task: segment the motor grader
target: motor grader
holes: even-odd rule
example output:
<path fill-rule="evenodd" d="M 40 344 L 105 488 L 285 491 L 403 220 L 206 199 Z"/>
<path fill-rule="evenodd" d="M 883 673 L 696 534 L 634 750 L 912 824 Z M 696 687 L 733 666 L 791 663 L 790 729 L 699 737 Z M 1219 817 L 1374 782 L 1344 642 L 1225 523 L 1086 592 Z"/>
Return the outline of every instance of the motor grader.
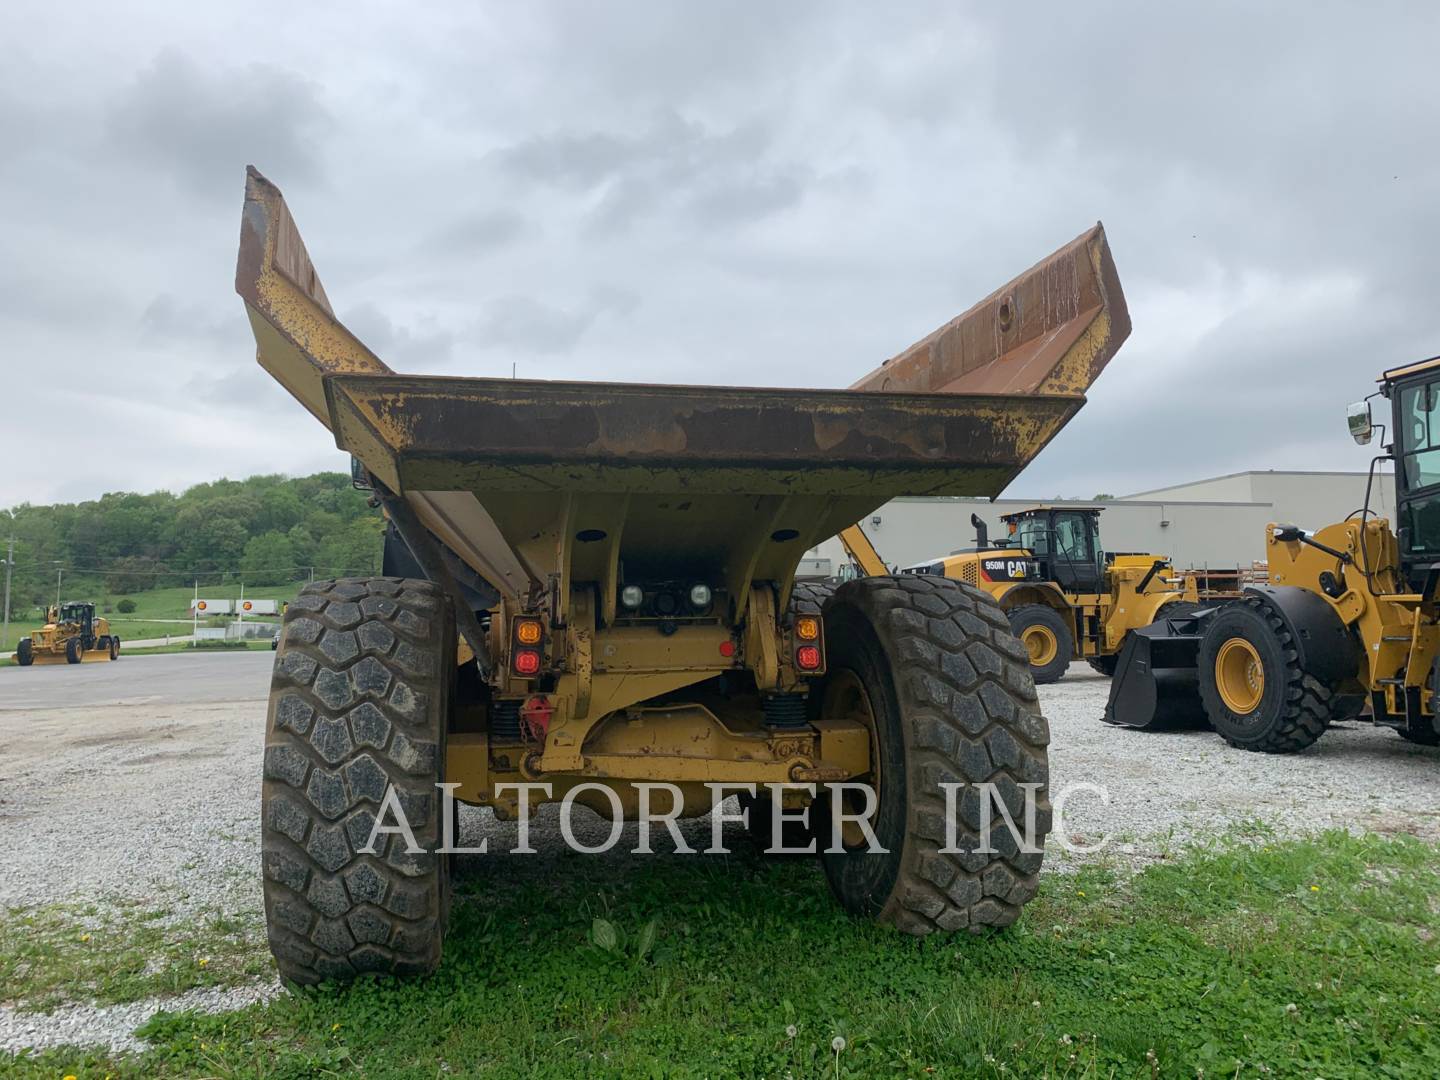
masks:
<path fill-rule="evenodd" d="M 1291 523 L 1270 523 L 1266 537 L 1269 585 L 1248 585 L 1236 600 L 1165 619 L 1134 633 L 1122 652 L 1104 717 L 1110 723 L 1145 729 L 1170 726 L 1202 715 L 1230 745 L 1253 751 L 1288 754 L 1311 746 L 1333 722 L 1358 718 L 1368 709 L 1369 718 L 1415 744 L 1440 745 L 1437 654 L 1440 644 L 1440 357 L 1384 372 L 1374 395 L 1349 407 L 1348 422 L 1356 442 L 1365 446 L 1384 425 L 1374 421 L 1371 400 L 1388 400 L 1395 439 L 1371 463 L 1364 506 L 1345 519 L 1312 532 Z M 1377 466 L 1394 462 L 1396 529 L 1369 509 Z"/>
<path fill-rule="evenodd" d="M 439 963 L 448 910 L 452 818 L 445 795 L 514 819 L 530 805 L 569 798 L 610 819 L 709 813 L 716 785 L 793 785 L 750 789 L 750 829 L 774 837 L 807 809 L 829 885 L 843 908 L 914 934 L 1008 925 L 1035 892 L 1042 851 L 1001 829 L 984 844 L 988 808 L 1021 822 L 1028 808 L 1037 841 L 1049 830 L 1047 735 L 1024 650 L 985 591 L 952 579 L 887 574 L 830 587 L 794 582 L 804 552 L 896 495 L 998 493 L 1084 404 L 1084 392 L 1129 333 L 1129 318 L 1102 227 L 1098 225 L 846 390 L 699 387 L 398 375 L 338 322 L 280 191 L 252 168 L 247 180 L 236 282 L 257 342 L 259 362 L 351 453 L 405 552 L 386 576 L 312 583 L 288 606 L 275 662 L 264 759 L 262 849 L 268 937 L 282 975 L 294 981 L 431 970 Z M 416 842 L 375 829 L 393 801 L 405 811 Z"/>
<path fill-rule="evenodd" d="M 121 642 L 119 636 L 112 634 L 107 619 L 95 614 L 95 604 L 88 602 L 68 602 L 47 608 L 46 625 L 19 640 L 12 659 L 21 666 L 118 660 Z"/>
<path fill-rule="evenodd" d="M 973 513 L 970 521 L 977 531 L 975 547 L 905 568 L 904 573 L 938 575 L 976 585 L 989 594 L 1007 614 L 1014 633 L 1026 648 L 1035 682 L 1043 684 L 1058 681 L 1073 660 L 1085 660 L 1099 673 L 1112 676 L 1125 637 L 1132 629 L 1148 625 L 1162 614 L 1178 614 L 1198 606 L 1198 593 L 1193 578 L 1176 578 L 1167 555 L 1105 552 L 1100 542 L 1099 507 L 1061 507 L 1041 506 L 1002 516 L 1008 535 L 991 543 L 985 522 Z"/>

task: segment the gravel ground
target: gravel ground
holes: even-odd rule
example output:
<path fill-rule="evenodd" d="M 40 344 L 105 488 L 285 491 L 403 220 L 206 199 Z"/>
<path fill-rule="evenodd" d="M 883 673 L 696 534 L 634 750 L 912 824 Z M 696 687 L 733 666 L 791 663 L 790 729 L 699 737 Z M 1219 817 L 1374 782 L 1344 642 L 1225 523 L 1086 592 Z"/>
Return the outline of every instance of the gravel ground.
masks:
<path fill-rule="evenodd" d="M 157 687 L 155 701 L 71 710 L 0 710 L 0 849 L 6 852 L 6 873 L 0 881 L 0 904 L 8 907 L 120 897 L 194 914 L 215 910 L 260 922 L 258 811 L 264 702 L 257 699 L 196 705 L 173 702 Z M 1231 749 L 1209 730 L 1150 734 L 1108 727 L 1099 721 L 1110 682 L 1077 664 L 1061 682 L 1041 689 L 1042 705 L 1052 727 L 1052 782 L 1055 793 L 1082 781 L 1106 786 L 1108 805 L 1086 792 L 1065 807 L 1064 831 L 1085 845 L 1111 834 L 1113 852 L 1139 863 L 1166 856 L 1190 840 L 1258 819 L 1280 836 L 1336 826 L 1413 833 L 1440 840 L 1440 749 L 1418 747 L 1362 722 L 1338 726 L 1302 755 L 1268 756 Z M 121 1045 L 154 1008 L 237 1007 L 274 990 L 269 984 L 228 991 L 199 991 L 180 999 L 108 1008 L 76 1006 L 46 1017 L 0 1008 L 0 1050 L 59 1038 Z M 552 807 L 531 826 L 538 856 L 506 856 L 516 830 L 485 811 L 466 811 L 461 842 L 473 846 L 483 834 L 496 854 L 462 858 L 461 875 L 503 880 L 512 871 L 530 880 L 560 870 L 563 848 Z M 608 825 L 581 813 L 576 832 L 591 844 L 608 833 Z M 708 846 L 709 821 L 686 823 L 694 847 Z M 622 845 L 608 857 L 623 859 L 635 836 L 631 826 Z M 1063 855 L 1046 863 L 1052 870 L 1067 864 Z M 726 834 L 739 843 L 738 826 Z"/>

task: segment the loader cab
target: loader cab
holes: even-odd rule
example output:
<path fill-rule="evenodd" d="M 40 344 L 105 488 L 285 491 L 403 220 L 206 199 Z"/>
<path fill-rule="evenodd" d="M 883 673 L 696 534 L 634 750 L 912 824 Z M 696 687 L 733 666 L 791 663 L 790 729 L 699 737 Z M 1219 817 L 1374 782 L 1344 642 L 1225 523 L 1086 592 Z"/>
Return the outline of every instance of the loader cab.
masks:
<path fill-rule="evenodd" d="M 1012 544 L 1033 552 L 1040 567 L 1040 576 L 1057 584 L 1064 592 L 1072 594 L 1094 594 L 1103 590 L 1105 560 L 1100 541 L 1098 519 L 1101 508 L 1068 508 L 1040 507 L 1003 516 Z"/>
<path fill-rule="evenodd" d="M 1432 568 L 1440 565 L 1440 356 L 1394 373 L 1387 373 L 1385 389 L 1393 407 L 1396 502 L 1396 531 L 1402 566 L 1413 587 L 1419 587 Z"/>

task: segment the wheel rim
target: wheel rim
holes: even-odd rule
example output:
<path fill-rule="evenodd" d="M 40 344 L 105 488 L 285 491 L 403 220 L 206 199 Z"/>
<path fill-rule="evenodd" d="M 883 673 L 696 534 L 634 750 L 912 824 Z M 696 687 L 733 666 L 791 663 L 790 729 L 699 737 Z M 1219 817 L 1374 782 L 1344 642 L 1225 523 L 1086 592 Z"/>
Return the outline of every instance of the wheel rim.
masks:
<path fill-rule="evenodd" d="M 859 676 L 849 669 L 841 669 L 832 673 L 827 682 L 822 701 L 821 715 L 827 718 L 843 718 L 863 723 L 869 734 L 869 771 L 859 776 L 851 777 L 849 781 L 867 783 L 873 789 L 875 809 L 868 819 L 872 825 L 880 803 L 881 774 L 878 733 L 868 692 Z M 857 847 L 865 843 L 865 835 L 858 822 L 846 819 L 841 828 L 841 840 L 846 849 Z M 862 808 L 857 793 L 846 791 L 843 796 L 846 812 L 853 815 Z"/>
<path fill-rule="evenodd" d="M 1215 667 L 1216 686 L 1226 707 L 1238 715 L 1248 714 L 1258 706 L 1263 696 L 1265 683 L 1263 664 L 1255 646 L 1243 638 L 1231 638 L 1221 646 L 1216 656 Z"/>
<path fill-rule="evenodd" d="M 1048 627 L 1039 624 L 1026 627 L 1020 639 L 1028 652 L 1030 664 L 1034 667 L 1044 667 L 1054 660 L 1058 650 L 1058 643 L 1055 633 Z"/>

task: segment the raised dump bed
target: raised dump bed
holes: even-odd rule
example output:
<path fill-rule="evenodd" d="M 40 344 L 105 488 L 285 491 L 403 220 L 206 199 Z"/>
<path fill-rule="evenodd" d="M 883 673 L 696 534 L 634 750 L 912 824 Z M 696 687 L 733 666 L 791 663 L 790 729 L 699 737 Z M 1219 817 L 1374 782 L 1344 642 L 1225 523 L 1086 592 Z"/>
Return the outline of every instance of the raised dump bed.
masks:
<path fill-rule="evenodd" d="M 986 595 L 955 581 L 917 577 L 863 579 L 834 588 L 793 583 L 803 553 L 897 495 L 997 495 L 1082 406 L 1085 391 L 1129 333 L 1128 315 L 1103 231 L 1098 225 L 847 389 L 733 388 L 397 375 L 337 320 L 278 188 L 249 171 L 236 281 L 257 339 L 259 361 L 353 454 L 391 524 L 384 579 L 315 583 L 290 608 L 276 662 L 265 783 L 266 906 L 281 972 L 301 981 L 365 970 L 422 971 L 438 963 L 448 892 L 446 858 L 433 855 L 448 819 L 432 785 L 450 782 L 459 798 L 509 816 L 523 811 L 516 781 L 550 784 L 533 802 L 569 797 L 614 818 L 649 811 L 709 812 L 712 782 L 808 784 L 747 799 L 754 836 L 819 834 L 822 863 L 844 906 L 916 933 L 1011 922 L 1034 890 L 1040 855 L 996 839 L 997 853 L 978 853 L 981 793 L 954 799 L 956 851 L 946 852 L 944 777 L 999 784 L 993 797 L 1023 821 L 1026 782 L 1040 840 L 1047 826 L 1045 737 L 1023 651 Z M 420 856 L 385 833 L 372 854 L 358 850 L 380 809 L 408 806 Z M 817 810 L 809 824 L 782 823 L 773 815 L 807 808 Z M 875 797 L 824 789 L 836 781 L 866 784 Z M 358 874 L 375 888 L 338 892 Z"/>

